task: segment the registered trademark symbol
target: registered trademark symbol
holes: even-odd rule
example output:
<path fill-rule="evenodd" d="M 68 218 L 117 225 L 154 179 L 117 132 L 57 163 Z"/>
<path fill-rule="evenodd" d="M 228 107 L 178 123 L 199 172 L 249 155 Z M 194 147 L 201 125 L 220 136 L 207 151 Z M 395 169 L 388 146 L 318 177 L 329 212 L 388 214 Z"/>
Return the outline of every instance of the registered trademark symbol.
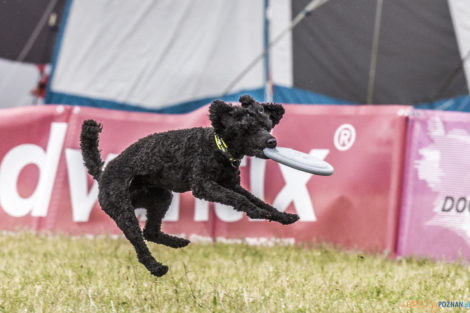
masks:
<path fill-rule="evenodd" d="M 336 131 L 334 137 L 334 144 L 337 149 L 341 151 L 345 151 L 351 148 L 355 141 L 356 137 L 356 132 L 354 127 L 350 124 L 342 124 Z"/>

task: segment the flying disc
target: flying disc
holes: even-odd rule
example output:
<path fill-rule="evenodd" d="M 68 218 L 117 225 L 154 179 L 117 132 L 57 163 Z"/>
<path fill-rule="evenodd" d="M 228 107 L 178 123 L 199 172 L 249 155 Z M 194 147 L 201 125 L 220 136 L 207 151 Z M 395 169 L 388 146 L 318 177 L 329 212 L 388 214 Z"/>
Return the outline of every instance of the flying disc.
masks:
<path fill-rule="evenodd" d="M 308 154 L 295 150 L 289 148 L 281 147 L 275 148 L 265 148 L 263 151 L 265 156 L 277 162 L 301 171 L 307 172 L 313 174 L 319 175 L 326 176 L 332 175 L 334 170 L 332 166 L 327 162 Z"/>

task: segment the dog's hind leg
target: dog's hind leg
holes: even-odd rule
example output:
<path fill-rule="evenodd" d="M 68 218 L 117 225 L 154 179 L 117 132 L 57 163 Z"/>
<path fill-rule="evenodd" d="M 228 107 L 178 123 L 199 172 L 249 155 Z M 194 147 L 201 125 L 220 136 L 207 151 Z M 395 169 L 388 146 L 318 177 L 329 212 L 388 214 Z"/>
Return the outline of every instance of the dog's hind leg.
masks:
<path fill-rule="evenodd" d="M 171 203 L 172 197 L 172 193 L 168 190 L 157 187 L 149 187 L 145 188 L 141 187 L 141 188 L 132 192 L 132 202 L 135 208 L 144 207 L 147 211 L 147 221 L 143 231 L 144 238 L 155 243 L 162 244 L 174 248 L 179 248 L 187 246 L 190 242 L 189 240 L 166 234 L 161 231 L 162 220 L 166 213 Z"/>
<path fill-rule="evenodd" d="M 158 262 L 154 259 L 145 243 L 138 219 L 135 215 L 134 210 L 129 198 L 129 194 L 127 188 L 121 188 L 127 184 L 114 183 L 113 186 L 110 186 L 109 190 L 113 190 L 113 196 L 109 197 L 104 193 L 100 195 L 100 203 L 103 210 L 114 219 L 117 225 L 123 232 L 125 236 L 133 245 L 137 254 L 139 262 L 143 264 L 154 276 L 163 276 L 168 271 L 168 267 Z"/>

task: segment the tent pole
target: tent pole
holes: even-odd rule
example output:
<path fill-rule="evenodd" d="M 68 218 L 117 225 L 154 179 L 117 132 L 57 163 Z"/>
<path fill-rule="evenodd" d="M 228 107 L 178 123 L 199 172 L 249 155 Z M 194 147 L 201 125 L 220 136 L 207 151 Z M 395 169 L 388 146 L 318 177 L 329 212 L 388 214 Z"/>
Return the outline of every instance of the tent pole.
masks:
<path fill-rule="evenodd" d="M 268 47 L 265 49 L 250 62 L 227 86 L 223 92 L 222 96 L 226 96 L 232 89 L 252 68 L 264 57 L 268 50 L 272 48 L 276 44 L 301 21 L 315 9 L 328 1 L 329 0 L 312 0 L 292 21 L 290 25 L 285 29 L 271 41 L 269 43 Z"/>
<path fill-rule="evenodd" d="M 367 93 L 367 99 L 366 104 L 372 104 L 373 100 L 375 83 L 376 73 L 377 57 L 379 45 L 381 20 L 383 4 L 383 0 L 377 0 L 376 12 L 375 19 L 374 27 L 373 40 L 371 52 L 371 56 L 369 76 L 368 86 Z"/>
<path fill-rule="evenodd" d="M 264 58 L 264 102 L 273 102 L 273 85 L 271 73 L 270 53 L 269 44 L 270 30 L 269 1 L 271 0 L 264 0 L 264 51 L 266 51 Z"/>

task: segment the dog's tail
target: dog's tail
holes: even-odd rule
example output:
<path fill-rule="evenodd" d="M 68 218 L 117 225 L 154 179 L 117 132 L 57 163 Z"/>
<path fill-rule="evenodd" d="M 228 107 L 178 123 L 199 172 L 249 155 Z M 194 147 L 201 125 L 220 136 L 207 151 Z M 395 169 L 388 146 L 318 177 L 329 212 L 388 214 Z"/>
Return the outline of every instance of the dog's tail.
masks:
<path fill-rule="evenodd" d="M 102 126 L 95 121 L 90 119 L 91 120 L 85 120 L 82 125 L 82 129 L 80 139 L 80 145 L 85 165 L 89 173 L 95 180 L 99 181 L 102 170 L 104 163 L 101 158 L 100 151 L 98 147 L 99 143 L 99 134 L 102 130 Z"/>

